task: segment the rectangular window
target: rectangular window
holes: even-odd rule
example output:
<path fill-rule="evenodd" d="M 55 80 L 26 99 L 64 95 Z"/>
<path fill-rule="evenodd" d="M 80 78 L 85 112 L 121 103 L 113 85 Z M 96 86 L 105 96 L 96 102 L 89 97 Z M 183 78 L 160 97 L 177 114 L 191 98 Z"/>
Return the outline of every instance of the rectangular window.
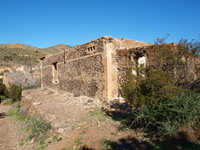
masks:
<path fill-rule="evenodd" d="M 52 63 L 53 77 L 53 81 L 51 81 L 55 84 L 58 84 L 59 83 L 58 76 L 58 66 L 57 62 L 53 62 L 55 63 Z"/>
<path fill-rule="evenodd" d="M 96 47 L 94 46 L 89 47 L 87 49 L 87 53 L 89 53 L 95 51 L 96 51 Z"/>

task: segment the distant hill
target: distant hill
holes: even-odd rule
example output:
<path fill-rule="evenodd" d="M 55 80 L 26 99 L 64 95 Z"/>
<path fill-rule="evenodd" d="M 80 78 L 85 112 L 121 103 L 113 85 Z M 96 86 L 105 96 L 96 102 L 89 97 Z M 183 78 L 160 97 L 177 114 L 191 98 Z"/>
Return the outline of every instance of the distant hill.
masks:
<path fill-rule="evenodd" d="M 9 44 L 0 44 L 0 65 L 3 66 L 11 66 L 30 65 L 39 65 L 39 58 L 50 54 L 54 54 L 62 51 L 71 47 L 72 46 L 64 45 L 66 44 L 61 44 L 46 48 L 42 49 L 24 44 L 16 43 L 13 43 Z"/>
<path fill-rule="evenodd" d="M 41 50 L 43 53 L 50 54 L 58 53 L 62 51 L 64 51 L 64 49 L 67 49 L 72 47 L 64 44 L 60 44 L 58 45 L 57 45 L 50 47 L 42 49 Z"/>

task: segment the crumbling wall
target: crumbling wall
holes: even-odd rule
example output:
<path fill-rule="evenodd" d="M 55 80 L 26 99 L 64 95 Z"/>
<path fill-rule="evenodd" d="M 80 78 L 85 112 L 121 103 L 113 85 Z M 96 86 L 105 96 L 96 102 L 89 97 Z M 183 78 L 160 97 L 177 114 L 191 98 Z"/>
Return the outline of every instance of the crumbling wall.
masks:
<path fill-rule="evenodd" d="M 50 56 L 42 60 L 42 67 L 48 66 L 53 64 L 51 63 L 58 62 L 64 62 L 64 52 L 62 52 L 52 55 L 50 55 Z"/>
<path fill-rule="evenodd" d="M 85 95 L 91 97 L 102 98 L 103 94 L 102 93 L 104 87 L 102 79 L 104 71 L 104 67 L 102 63 L 102 58 L 101 54 L 97 55 L 96 55 L 86 58 L 79 59 L 74 61 L 68 62 L 65 64 L 60 64 L 59 66 L 59 70 L 62 70 L 58 73 L 60 74 L 59 80 L 60 88 L 63 90 L 67 89 L 70 92 L 75 93 L 79 92 L 81 95 Z M 63 72 L 61 71 L 64 70 Z"/>
<path fill-rule="evenodd" d="M 42 74 L 41 78 L 43 79 L 41 81 L 42 87 L 47 87 L 51 85 L 53 80 L 52 69 L 53 71 L 52 66 L 47 66 L 49 67 L 41 68 Z"/>
<path fill-rule="evenodd" d="M 65 91 L 73 93 L 77 93 L 81 95 L 103 99 L 104 81 L 103 82 L 104 67 L 102 61 L 102 55 L 103 47 L 102 38 L 82 45 L 77 46 L 66 51 L 65 55 L 64 57 L 64 53 L 59 53 L 55 55 L 50 56 L 46 58 L 42 61 L 42 85 L 48 87 L 52 89 Z M 57 81 L 55 83 L 54 76 L 54 72 L 57 71 L 58 77 Z M 65 62 L 64 60 L 65 57 Z"/>
<path fill-rule="evenodd" d="M 53 67 L 47 67 L 42 69 L 42 78 L 43 86 L 46 86 L 52 89 L 58 90 L 69 91 L 67 92 L 77 93 L 77 92 L 81 95 L 85 95 L 91 97 L 102 98 L 103 96 L 102 92 L 104 88 L 104 87 L 102 79 L 104 71 L 104 67 L 102 63 L 102 58 L 101 54 L 97 54 L 92 56 L 71 61 L 67 61 L 65 64 L 63 63 L 58 64 L 58 77 L 59 83 L 57 84 L 53 83 L 52 68 Z"/>
<path fill-rule="evenodd" d="M 140 47 L 125 49 L 118 49 L 116 50 L 117 54 L 117 62 L 118 78 L 118 82 L 119 84 L 124 81 L 125 73 L 126 75 L 127 68 L 132 67 L 132 74 L 137 75 L 137 70 L 136 65 L 139 66 L 143 65 L 146 66 L 146 60 L 147 62 L 146 56 L 146 52 L 145 50 L 146 46 L 142 47 Z"/>
<path fill-rule="evenodd" d="M 42 60 L 41 66 L 42 74 L 42 85 L 57 90 L 61 90 L 70 92 L 75 93 L 79 92 L 80 95 L 85 95 L 87 96 L 105 100 L 111 100 L 117 98 L 119 95 L 119 83 L 121 74 L 125 72 L 125 67 L 126 67 L 123 63 L 127 64 L 126 58 L 124 60 L 124 56 L 122 56 L 122 60 L 118 58 L 118 53 L 117 49 L 122 49 L 127 51 L 125 52 L 130 53 L 129 49 L 134 48 L 140 46 L 144 46 L 148 45 L 147 43 L 126 39 L 119 39 L 107 36 L 91 41 L 91 42 L 76 46 L 67 50 L 58 54 L 49 56 Z M 126 57 L 132 59 L 129 54 Z"/>
<path fill-rule="evenodd" d="M 80 45 L 67 49 L 64 54 L 64 52 L 62 52 L 55 54 L 49 56 L 42 60 L 42 67 L 48 66 L 55 62 L 60 63 L 65 63 L 63 62 L 67 61 L 80 58 L 86 56 L 92 55 L 93 54 L 98 53 L 103 51 L 103 38 L 101 38 L 96 40 L 95 40 L 88 43 L 82 44 L 84 45 Z"/>
<path fill-rule="evenodd" d="M 103 39 L 98 39 L 93 41 L 92 41 L 88 43 L 84 43 L 86 44 L 76 46 L 70 49 L 69 48 L 66 54 L 66 60 L 76 59 L 82 57 L 90 55 L 104 51 L 103 50 Z"/>

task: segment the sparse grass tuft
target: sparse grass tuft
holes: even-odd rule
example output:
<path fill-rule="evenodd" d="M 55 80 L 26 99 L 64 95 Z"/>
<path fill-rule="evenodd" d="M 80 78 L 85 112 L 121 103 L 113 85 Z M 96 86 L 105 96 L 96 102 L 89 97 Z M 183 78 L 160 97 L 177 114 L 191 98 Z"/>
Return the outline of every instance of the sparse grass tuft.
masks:
<path fill-rule="evenodd" d="M 81 137 L 79 138 L 74 140 L 75 143 L 79 145 L 80 144 L 82 143 L 83 137 Z"/>
<path fill-rule="evenodd" d="M 97 109 L 93 111 L 90 111 L 90 115 L 93 116 L 97 116 L 99 121 L 99 122 L 103 122 L 106 121 L 107 117 L 105 113 L 106 112 L 101 111 L 103 110 Z"/>
<path fill-rule="evenodd" d="M 9 115 L 18 120 L 22 122 L 26 121 L 25 120 L 25 118 L 20 116 L 19 114 L 19 110 L 13 107 L 8 111 L 8 113 Z"/>
<path fill-rule="evenodd" d="M 31 117 L 30 124 L 31 133 L 29 137 L 30 139 L 34 138 L 36 140 L 43 138 L 45 138 L 49 135 L 47 135 L 49 130 L 51 129 L 51 124 L 42 118 L 38 118 L 40 119 L 33 117 L 32 119 Z"/>
<path fill-rule="evenodd" d="M 12 103 L 11 99 L 7 99 L 9 100 L 4 101 L 3 105 L 11 106 L 12 104 Z"/>
<path fill-rule="evenodd" d="M 108 141 L 108 137 L 105 137 L 105 138 L 101 140 L 101 144 L 106 148 L 104 149 L 108 149 L 110 146 L 108 142 L 106 141 Z"/>

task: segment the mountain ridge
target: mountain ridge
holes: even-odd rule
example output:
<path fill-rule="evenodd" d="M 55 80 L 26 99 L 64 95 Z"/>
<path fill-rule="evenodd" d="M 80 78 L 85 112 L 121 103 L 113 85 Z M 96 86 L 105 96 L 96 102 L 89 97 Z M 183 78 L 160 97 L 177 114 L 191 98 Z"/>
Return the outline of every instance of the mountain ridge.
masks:
<path fill-rule="evenodd" d="M 45 48 L 38 48 L 30 45 L 19 43 L 9 43 L 7 44 L 0 44 L 0 65 L 3 66 L 16 66 L 27 65 L 31 63 L 38 66 L 39 64 L 39 60 L 40 58 L 50 54 L 53 54 L 61 52 L 69 48 L 71 48 L 71 46 L 64 44 L 60 44 Z"/>

